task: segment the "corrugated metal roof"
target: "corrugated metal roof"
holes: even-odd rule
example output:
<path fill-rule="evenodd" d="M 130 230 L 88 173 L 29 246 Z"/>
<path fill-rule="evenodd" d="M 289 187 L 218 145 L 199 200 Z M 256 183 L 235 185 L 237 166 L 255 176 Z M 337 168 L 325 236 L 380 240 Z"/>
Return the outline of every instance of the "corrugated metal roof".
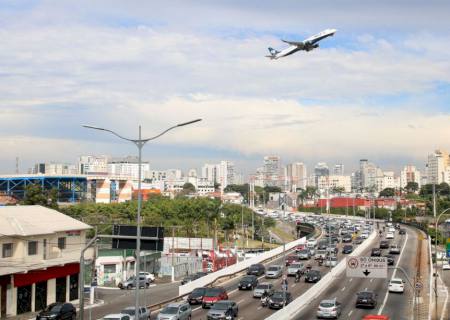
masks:
<path fill-rule="evenodd" d="M 0 207 L 0 236 L 25 236 L 47 234 L 64 231 L 91 229 L 91 226 L 70 217 L 58 211 L 37 205 L 32 205 L 30 206 L 10 206 Z"/>

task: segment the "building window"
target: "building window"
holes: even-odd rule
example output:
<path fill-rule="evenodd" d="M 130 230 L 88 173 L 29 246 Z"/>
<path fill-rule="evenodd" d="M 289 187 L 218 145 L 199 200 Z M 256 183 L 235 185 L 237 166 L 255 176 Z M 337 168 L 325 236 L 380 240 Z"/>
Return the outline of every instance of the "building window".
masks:
<path fill-rule="evenodd" d="M 62 237 L 58 238 L 58 248 L 62 250 L 65 249 L 66 245 L 66 239 L 65 237 Z"/>
<path fill-rule="evenodd" d="M 12 257 L 13 253 L 13 243 L 4 243 L 2 246 L 2 257 L 5 258 Z"/>
<path fill-rule="evenodd" d="M 37 250 L 38 242 L 36 241 L 29 241 L 28 244 L 28 255 L 35 255 L 37 254 Z"/>
<path fill-rule="evenodd" d="M 104 273 L 116 273 L 116 264 L 105 264 L 104 267 Z"/>

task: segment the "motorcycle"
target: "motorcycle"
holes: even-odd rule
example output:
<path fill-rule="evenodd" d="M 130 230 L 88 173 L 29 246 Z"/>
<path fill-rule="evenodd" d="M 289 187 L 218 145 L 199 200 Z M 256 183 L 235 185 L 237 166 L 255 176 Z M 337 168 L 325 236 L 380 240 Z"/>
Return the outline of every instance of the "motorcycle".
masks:
<path fill-rule="evenodd" d="M 261 299 L 261 305 L 262 307 L 266 307 L 268 306 L 268 302 L 269 298 L 268 296 L 262 296 Z"/>
<path fill-rule="evenodd" d="M 294 282 L 297 283 L 299 282 L 301 277 L 299 273 L 297 273 L 295 274 L 295 278 Z"/>

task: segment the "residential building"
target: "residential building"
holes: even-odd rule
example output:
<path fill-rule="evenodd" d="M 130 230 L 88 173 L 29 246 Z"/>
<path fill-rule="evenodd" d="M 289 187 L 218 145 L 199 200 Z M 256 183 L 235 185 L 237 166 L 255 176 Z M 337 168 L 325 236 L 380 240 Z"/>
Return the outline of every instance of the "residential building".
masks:
<path fill-rule="evenodd" d="M 432 183 L 439 184 L 445 182 L 446 172 L 450 166 L 450 157 L 449 153 L 441 150 L 437 150 L 432 154 L 428 155 L 427 168 L 427 183 L 434 184 Z"/>
<path fill-rule="evenodd" d="M 235 175 L 234 162 L 224 160 L 217 164 L 205 164 L 202 168 L 202 178 L 203 178 L 211 182 L 220 184 L 220 189 L 223 190 L 227 185 L 235 183 Z"/>
<path fill-rule="evenodd" d="M 281 169 L 281 158 L 278 156 L 265 156 L 264 159 L 263 171 L 264 179 L 264 186 L 281 186 L 283 185 L 283 181 Z"/>
<path fill-rule="evenodd" d="M 218 165 L 216 164 L 206 164 L 202 166 L 202 168 L 201 173 L 202 171 L 201 177 L 209 181 L 214 183 L 218 181 L 218 177 L 220 169 Z"/>
<path fill-rule="evenodd" d="M 104 175 L 108 174 L 108 165 L 109 157 L 105 155 L 95 156 L 88 155 L 84 155 L 79 157 L 78 162 L 78 173 L 82 174 L 91 175 Z"/>
<path fill-rule="evenodd" d="M 338 176 L 343 176 L 344 174 L 344 165 L 342 164 L 336 164 L 333 168 L 333 175 Z"/>
<path fill-rule="evenodd" d="M 414 166 L 410 165 L 406 165 L 401 172 L 400 177 L 400 186 L 401 188 L 405 188 L 409 182 L 414 182 L 418 184 L 418 185 L 420 189 L 421 183 L 421 174 L 419 170 Z"/>
<path fill-rule="evenodd" d="M 139 162 L 137 157 L 130 156 L 123 158 L 113 158 L 108 164 L 108 172 L 110 175 L 127 177 L 133 180 L 139 180 Z M 143 161 L 141 164 L 141 175 L 140 179 L 143 180 L 148 174 L 150 170 L 150 166 L 149 162 Z"/>
<path fill-rule="evenodd" d="M 314 182 L 316 187 L 318 187 L 319 183 L 319 177 L 325 176 L 329 176 L 329 169 L 328 165 L 324 162 L 318 162 L 314 169 Z"/>
<path fill-rule="evenodd" d="M 296 191 L 297 188 L 300 188 L 305 189 L 307 184 L 307 171 L 306 166 L 304 163 L 300 162 L 295 162 L 297 163 L 288 164 L 286 168 L 286 177 L 290 191 Z"/>
<path fill-rule="evenodd" d="M 328 176 L 322 176 L 318 177 L 318 189 L 322 192 L 326 190 L 330 190 L 331 193 L 333 189 L 342 188 L 344 193 L 345 192 L 347 193 L 351 192 L 351 177 L 349 176 L 337 175 L 332 175 Z"/>
<path fill-rule="evenodd" d="M 78 283 L 80 254 L 86 243 L 86 231 L 92 227 L 54 210 L 40 206 L 7 206 L 0 208 L 0 245 L 1 249 L 0 264 L 0 304 L 1 318 L 42 310 L 48 305 L 55 302 L 62 302 L 78 300 Z"/>
<path fill-rule="evenodd" d="M 31 173 L 34 174 L 58 175 L 74 175 L 78 174 L 78 170 L 76 166 L 72 164 L 62 163 L 55 163 L 51 162 L 53 163 L 38 163 L 32 168 Z"/>

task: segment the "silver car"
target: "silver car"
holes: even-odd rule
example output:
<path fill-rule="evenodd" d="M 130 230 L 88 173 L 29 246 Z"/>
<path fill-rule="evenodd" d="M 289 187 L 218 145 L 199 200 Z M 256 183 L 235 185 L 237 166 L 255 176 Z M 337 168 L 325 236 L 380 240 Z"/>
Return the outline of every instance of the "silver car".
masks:
<path fill-rule="evenodd" d="M 265 275 L 266 278 L 278 278 L 282 276 L 282 266 L 278 265 L 272 265 L 267 268 Z"/>
<path fill-rule="evenodd" d="M 287 272 L 288 276 L 295 276 L 296 272 L 300 270 L 301 274 L 302 272 L 303 274 L 305 267 L 303 263 L 294 263 L 289 266 Z"/>
<path fill-rule="evenodd" d="M 324 263 L 326 267 L 335 267 L 337 265 L 338 261 L 337 257 L 335 256 L 330 256 L 326 258 L 325 263 Z"/>
<path fill-rule="evenodd" d="M 191 307 L 188 303 L 184 302 L 181 302 L 177 303 L 172 303 L 168 305 L 163 309 L 160 311 L 157 317 L 157 320 L 186 320 L 191 318 L 191 314 L 192 312 Z"/>
<path fill-rule="evenodd" d="M 269 283 L 261 283 L 257 285 L 253 292 L 253 297 L 258 298 L 262 297 L 262 296 L 264 292 L 268 293 L 268 295 L 270 295 L 274 292 L 274 288 L 273 284 Z"/>
<path fill-rule="evenodd" d="M 148 308 L 144 307 L 139 307 L 139 315 L 137 319 L 136 319 L 135 314 L 135 307 L 127 307 L 121 311 L 122 314 L 126 314 L 130 316 L 130 320 L 144 320 L 150 319 L 150 312 Z"/>
<path fill-rule="evenodd" d="M 223 300 L 213 304 L 207 314 L 207 320 L 232 319 L 233 319 L 238 316 L 238 306 L 235 301 L 227 300 Z"/>
<path fill-rule="evenodd" d="M 317 318 L 322 319 L 338 319 L 341 313 L 341 303 L 340 303 L 334 299 L 332 300 L 322 300 L 319 305 L 317 312 Z"/>
<path fill-rule="evenodd" d="M 310 250 L 308 248 L 304 248 L 306 249 L 299 250 L 297 253 L 299 259 L 305 260 L 309 260 L 311 256 Z"/>
<path fill-rule="evenodd" d="M 130 320 L 130 316 L 126 314 L 110 314 L 100 319 L 103 320 Z"/>

